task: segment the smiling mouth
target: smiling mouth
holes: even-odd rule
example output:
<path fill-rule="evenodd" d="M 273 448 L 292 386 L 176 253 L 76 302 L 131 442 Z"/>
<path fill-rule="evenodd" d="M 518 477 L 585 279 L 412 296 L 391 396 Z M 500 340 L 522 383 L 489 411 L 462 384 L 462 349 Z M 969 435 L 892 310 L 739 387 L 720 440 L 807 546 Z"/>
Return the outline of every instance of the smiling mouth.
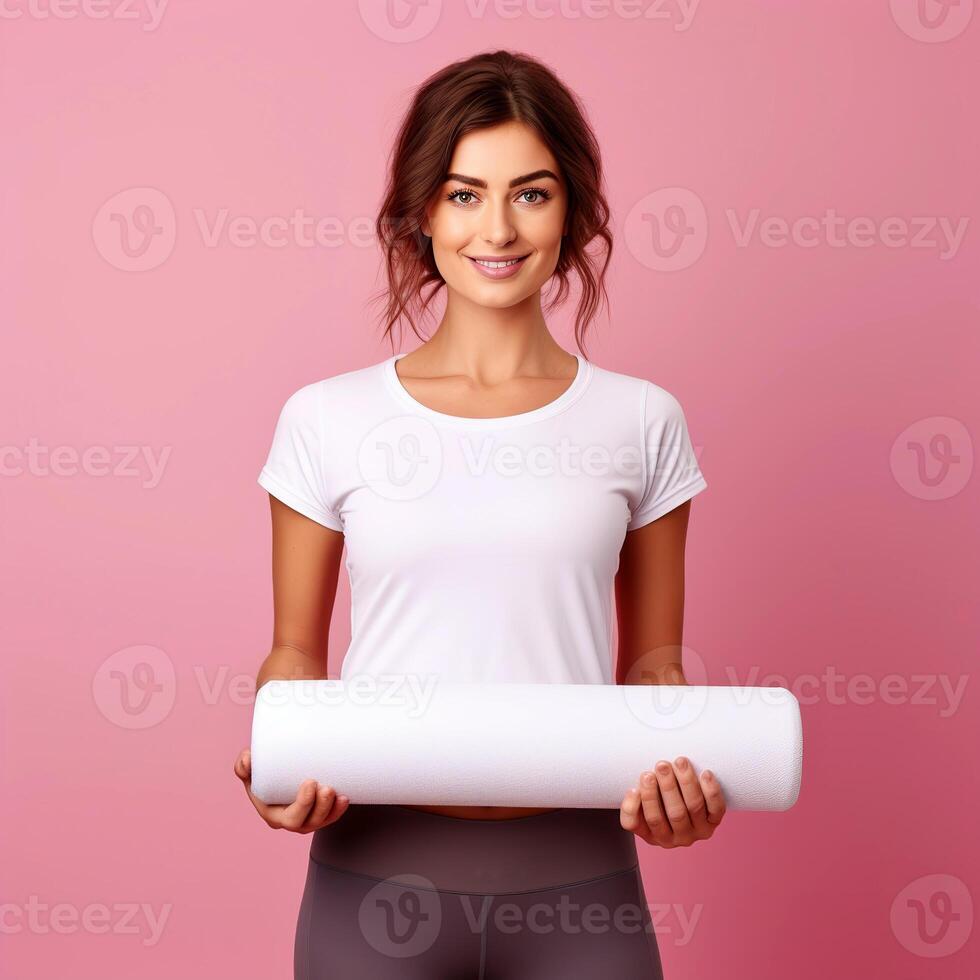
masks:
<path fill-rule="evenodd" d="M 524 260 L 527 256 L 523 256 L 505 260 L 492 260 L 475 258 L 471 256 L 466 256 L 472 261 L 483 268 L 494 269 L 498 269 L 507 268 L 518 264 Z"/>

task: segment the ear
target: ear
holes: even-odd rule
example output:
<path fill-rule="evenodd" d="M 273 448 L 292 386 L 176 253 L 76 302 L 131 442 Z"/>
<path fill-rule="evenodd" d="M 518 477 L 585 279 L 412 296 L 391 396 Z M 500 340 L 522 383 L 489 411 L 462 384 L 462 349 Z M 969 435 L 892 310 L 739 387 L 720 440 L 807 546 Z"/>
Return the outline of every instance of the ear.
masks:
<path fill-rule="evenodd" d="M 430 218 L 431 212 L 436 203 L 431 201 L 425 208 L 420 226 L 420 230 L 426 237 L 431 238 L 432 236 Z"/>

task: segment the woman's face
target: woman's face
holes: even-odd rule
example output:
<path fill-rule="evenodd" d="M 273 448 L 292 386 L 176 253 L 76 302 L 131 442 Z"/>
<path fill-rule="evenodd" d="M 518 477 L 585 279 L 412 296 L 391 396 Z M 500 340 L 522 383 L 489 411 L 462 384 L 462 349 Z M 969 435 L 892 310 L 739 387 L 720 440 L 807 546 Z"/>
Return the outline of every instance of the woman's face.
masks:
<path fill-rule="evenodd" d="M 448 286 L 478 305 L 501 308 L 511 307 L 537 292 L 554 273 L 559 257 L 567 210 L 567 194 L 555 159 L 534 131 L 522 123 L 510 122 L 467 134 L 457 142 L 445 181 L 429 210 L 422 231 L 431 236 L 435 264 Z"/>

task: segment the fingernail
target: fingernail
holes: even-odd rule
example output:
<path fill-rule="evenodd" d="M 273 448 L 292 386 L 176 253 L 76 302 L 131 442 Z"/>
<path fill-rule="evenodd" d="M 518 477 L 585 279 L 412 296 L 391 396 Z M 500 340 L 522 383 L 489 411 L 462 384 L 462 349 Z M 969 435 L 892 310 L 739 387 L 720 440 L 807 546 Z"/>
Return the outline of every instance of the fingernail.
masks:
<path fill-rule="evenodd" d="M 684 771 L 687 767 L 687 762 L 686 758 L 682 757 L 678 757 L 675 761 L 676 767 Z"/>
<path fill-rule="evenodd" d="M 338 798 L 340 803 L 342 804 L 346 804 L 348 802 L 349 798 L 343 795 Z"/>
<path fill-rule="evenodd" d="M 659 762 L 656 768 L 659 773 L 663 775 L 669 774 L 671 770 L 670 766 L 665 762 Z"/>
<path fill-rule="evenodd" d="M 713 780 L 714 776 L 711 771 L 706 769 L 707 770 L 703 770 L 702 774 L 705 778 L 709 780 Z"/>
<path fill-rule="evenodd" d="M 643 783 L 648 785 L 654 783 L 654 777 L 653 773 L 649 772 L 644 772 L 642 775 L 642 779 Z"/>

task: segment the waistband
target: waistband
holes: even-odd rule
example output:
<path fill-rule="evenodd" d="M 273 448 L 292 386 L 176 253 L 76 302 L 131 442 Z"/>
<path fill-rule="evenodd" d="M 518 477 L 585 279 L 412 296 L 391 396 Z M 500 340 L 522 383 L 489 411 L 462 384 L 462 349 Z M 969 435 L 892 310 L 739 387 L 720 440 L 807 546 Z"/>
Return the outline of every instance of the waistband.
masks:
<path fill-rule="evenodd" d="M 617 809 L 563 808 L 516 818 L 496 820 L 474 820 L 417 810 L 396 804 L 352 804 L 336 823 L 314 832 L 309 858 L 316 863 L 382 880 L 409 876 L 413 887 L 426 887 L 418 882 L 420 877 L 437 890 L 467 894 L 511 894 L 569 885 L 636 868 L 638 861 L 634 835 L 621 827 Z"/>

